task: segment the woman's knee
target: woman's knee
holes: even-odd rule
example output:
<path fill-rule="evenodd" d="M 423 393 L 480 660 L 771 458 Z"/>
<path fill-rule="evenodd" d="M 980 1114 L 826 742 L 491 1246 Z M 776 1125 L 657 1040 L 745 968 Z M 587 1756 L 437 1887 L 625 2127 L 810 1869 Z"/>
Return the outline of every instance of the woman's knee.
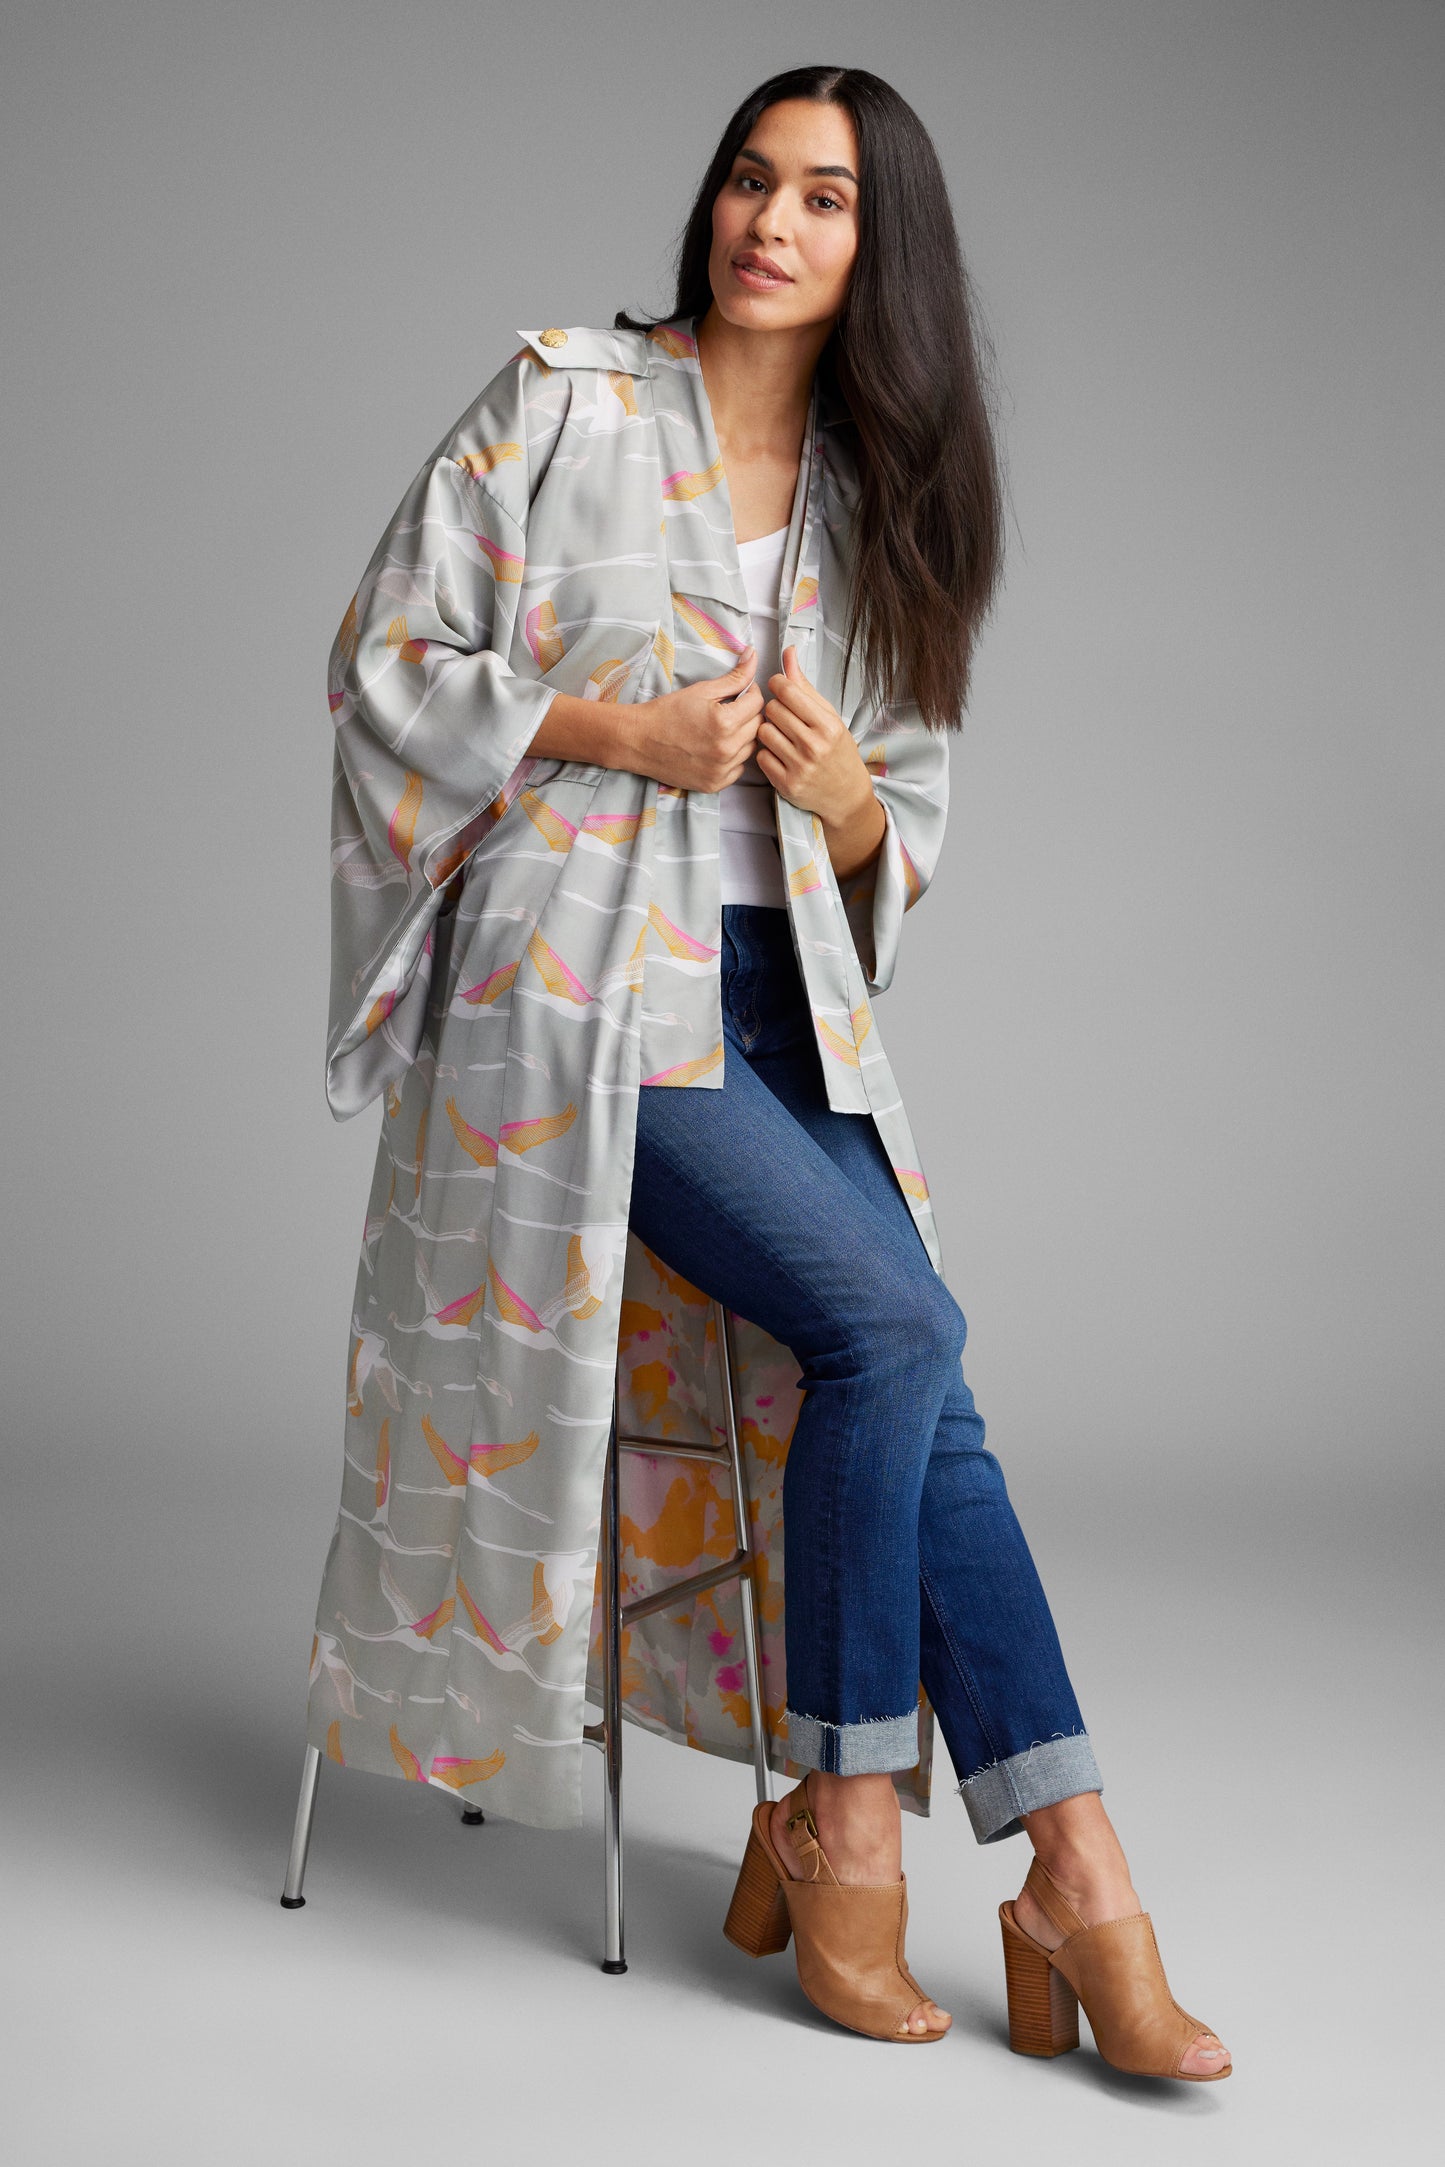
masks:
<path fill-rule="evenodd" d="M 960 1362 L 966 1342 L 967 1324 L 962 1311 L 942 1281 L 934 1274 L 926 1297 L 917 1303 L 917 1330 L 922 1356 L 945 1372 Z"/>
<path fill-rule="evenodd" d="M 930 1269 L 926 1277 L 911 1280 L 905 1290 L 891 1289 L 891 1297 L 869 1305 L 867 1311 L 851 1321 L 847 1335 L 850 1366 L 855 1373 L 882 1384 L 897 1379 L 918 1382 L 922 1372 L 945 1383 L 961 1361 L 967 1330 L 964 1314 L 943 1283 Z"/>

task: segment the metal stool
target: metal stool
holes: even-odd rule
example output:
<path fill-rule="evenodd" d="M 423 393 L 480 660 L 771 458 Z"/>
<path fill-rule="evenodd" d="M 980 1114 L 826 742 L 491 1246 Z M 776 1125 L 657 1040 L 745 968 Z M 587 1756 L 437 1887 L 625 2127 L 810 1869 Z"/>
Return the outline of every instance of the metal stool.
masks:
<path fill-rule="evenodd" d="M 625 1973 L 623 1914 L 621 1634 L 623 1627 L 734 1579 L 738 1582 L 751 1719 L 752 1754 L 759 1802 L 771 1797 L 758 1622 L 753 1583 L 755 1553 L 735 1391 L 735 1350 L 731 1316 L 719 1302 L 712 1304 L 721 1381 L 725 1439 L 722 1445 L 672 1442 L 620 1431 L 620 1385 L 614 1380 L 614 1411 L 605 1466 L 600 1551 L 602 1574 L 602 1720 L 583 1727 L 583 1739 L 601 1749 L 605 1771 L 604 1942 L 603 1972 Z M 620 1463 L 623 1450 L 709 1462 L 727 1468 L 732 1487 L 736 1536 L 734 1556 L 715 1567 L 676 1581 L 657 1593 L 625 1603 L 620 1600 Z M 307 1745 L 281 1905 L 289 1910 L 304 1906 L 302 1890 L 313 1823 L 321 1756 L 319 1747 Z M 466 1825 L 483 1825 L 484 1810 L 467 1805 L 460 1815 Z"/>

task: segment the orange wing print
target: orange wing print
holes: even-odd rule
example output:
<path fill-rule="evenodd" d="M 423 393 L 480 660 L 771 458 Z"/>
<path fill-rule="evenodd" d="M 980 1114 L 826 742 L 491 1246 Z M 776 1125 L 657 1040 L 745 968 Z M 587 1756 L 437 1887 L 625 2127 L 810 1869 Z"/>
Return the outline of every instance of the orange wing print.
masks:
<path fill-rule="evenodd" d="M 558 813 L 530 787 L 522 792 L 518 801 L 551 850 L 563 852 L 570 850 L 577 834 L 577 827 Z"/>
<path fill-rule="evenodd" d="M 505 1655 L 511 1652 L 481 1612 L 462 1580 L 458 1576 L 457 1593 L 470 1620 L 478 1635 L 495 1653 Z"/>
<path fill-rule="evenodd" d="M 422 1434 L 448 1483 L 458 1486 L 466 1481 L 468 1463 L 453 1451 L 428 1417 L 424 1414 L 421 1419 Z"/>
<path fill-rule="evenodd" d="M 524 568 L 524 559 L 517 554 L 503 550 L 486 536 L 478 534 L 474 539 L 489 562 L 498 583 L 520 584 Z"/>
<path fill-rule="evenodd" d="M 424 657 L 428 644 L 425 639 L 415 639 L 409 636 L 406 617 L 403 612 L 389 623 L 386 642 L 388 649 L 398 650 L 401 659 L 409 663 L 419 663 Z"/>
<path fill-rule="evenodd" d="M 499 1132 L 499 1143 L 511 1152 L 519 1154 L 556 1138 L 570 1129 L 577 1117 L 577 1106 L 570 1102 L 562 1112 L 504 1123 Z"/>
<path fill-rule="evenodd" d="M 688 334 L 679 332 L 667 325 L 651 328 L 647 335 L 648 339 L 659 346 L 672 360 L 680 359 L 695 355 L 697 350 L 695 340 Z"/>
<path fill-rule="evenodd" d="M 440 1308 L 433 1313 L 436 1322 L 445 1325 L 470 1326 L 483 1306 L 484 1290 L 480 1284 L 477 1289 Z"/>
<path fill-rule="evenodd" d="M 592 813 L 585 816 L 582 823 L 582 832 L 610 844 L 619 844 L 632 839 L 643 829 L 655 825 L 656 817 L 655 807 L 649 807 L 639 813 L 622 813 L 614 814 Z"/>
<path fill-rule="evenodd" d="M 592 997 L 585 986 L 549 945 L 538 931 L 534 931 L 526 951 L 548 991 L 581 1006 L 588 1005 Z"/>
<path fill-rule="evenodd" d="M 705 645 L 736 655 L 741 652 L 741 645 L 719 622 L 684 595 L 674 592 L 671 598 L 678 616 L 701 637 Z"/>
<path fill-rule="evenodd" d="M 369 1010 L 366 1021 L 366 1032 L 369 1037 L 390 1014 L 395 1003 L 395 990 L 380 995 Z M 388 1111 L 394 1113 L 396 1109 L 392 1104 L 388 1093 Z"/>
<path fill-rule="evenodd" d="M 545 673 L 562 660 L 566 651 L 565 644 L 556 630 L 557 619 L 554 605 L 549 597 L 532 608 L 527 614 L 524 628 L 528 645 L 541 670 Z"/>
<path fill-rule="evenodd" d="M 444 1103 L 444 1108 L 459 1145 L 481 1167 L 495 1167 L 497 1163 L 497 1144 L 495 1139 L 465 1121 L 458 1108 L 455 1099 L 449 1096 Z"/>
<path fill-rule="evenodd" d="M 492 1005 L 503 992 L 510 990 L 519 966 L 519 960 L 501 966 L 475 985 L 461 991 L 460 998 L 472 1005 Z"/>
<path fill-rule="evenodd" d="M 584 1258 L 581 1237 L 575 1233 L 570 1237 L 568 1249 L 568 1275 L 563 1297 L 565 1307 L 581 1321 L 593 1316 L 601 1306 L 600 1298 L 593 1294 L 590 1272 Z"/>
<path fill-rule="evenodd" d="M 420 775 L 412 771 L 406 771 L 404 791 L 388 826 L 388 842 L 393 854 L 404 866 L 408 865 L 415 838 L 416 825 L 422 801 L 423 787 Z"/>
<path fill-rule="evenodd" d="M 424 1781 L 425 1777 L 419 1759 L 400 1739 L 397 1728 L 393 1723 L 389 1732 L 389 1741 L 393 1755 L 407 1780 Z"/>
<path fill-rule="evenodd" d="M 464 454 L 455 461 L 474 479 L 504 464 L 518 461 L 523 457 L 520 443 L 512 441 L 500 441 L 482 447 L 478 452 Z"/>
<path fill-rule="evenodd" d="M 540 1434 L 533 1430 L 522 1440 L 495 1444 L 472 1444 L 470 1451 L 470 1464 L 473 1469 L 490 1478 L 530 1459 L 540 1445 Z"/>
<path fill-rule="evenodd" d="M 680 928 L 654 903 L 649 906 L 647 923 L 660 937 L 672 955 L 705 962 L 718 953 L 716 949 Z"/>
<path fill-rule="evenodd" d="M 528 1305 L 502 1279 L 489 1259 L 488 1277 L 498 1311 L 505 1321 L 524 1326 L 528 1330 L 541 1333 L 544 1329 L 541 1320 L 533 1309 Z"/>
<path fill-rule="evenodd" d="M 860 1067 L 860 1062 L 856 1047 L 844 1038 L 822 1018 L 815 1016 L 815 1022 L 818 1034 L 829 1051 L 838 1059 L 853 1067 Z"/>
<path fill-rule="evenodd" d="M 594 698 L 603 703 L 615 702 L 629 674 L 629 665 L 623 658 L 610 658 L 598 664 L 589 675 L 586 685 L 591 689 L 582 696 Z"/>
<path fill-rule="evenodd" d="M 683 1087 L 688 1086 L 723 1062 L 723 1044 L 721 1040 L 710 1053 L 674 1065 L 642 1079 L 644 1085 Z"/>
<path fill-rule="evenodd" d="M 448 1595 L 431 1613 L 413 1622 L 412 1629 L 430 1641 L 451 1619 L 455 1608 L 454 1599 Z"/>
<path fill-rule="evenodd" d="M 663 479 L 662 492 L 665 500 L 687 502 L 710 492 L 722 481 L 724 474 L 723 462 L 720 457 L 706 469 L 693 472 L 681 468 Z"/>
<path fill-rule="evenodd" d="M 484 1759 L 465 1759 L 447 1756 L 434 1757 L 431 1763 L 432 1778 L 460 1790 L 472 1784 L 488 1780 L 497 1773 L 505 1763 L 506 1753 L 499 1748 Z"/>

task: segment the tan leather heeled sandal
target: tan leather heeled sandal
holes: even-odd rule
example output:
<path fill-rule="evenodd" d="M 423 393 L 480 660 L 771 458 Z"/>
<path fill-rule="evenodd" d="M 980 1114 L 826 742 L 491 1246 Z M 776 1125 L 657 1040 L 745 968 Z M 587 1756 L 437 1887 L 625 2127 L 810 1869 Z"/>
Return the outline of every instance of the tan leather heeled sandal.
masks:
<path fill-rule="evenodd" d="M 871 2037 L 903 2043 L 928 2043 L 945 2037 L 943 2029 L 916 2033 L 900 2028 L 928 1997 L 905 1966 L 904 1947 L 907 1913 L 906 1875 L 893 1884 L 840 1883 L 823 1850 L 809 1803 L 806 1779 L 786 1797 L 787 1826 L 807 1878 L 793 1879 L 774 1846 L 770 1827 L 773 1805 L 761 1802 L 754 1810 L 744 1857 L 723 1930 L 728 1939 L 751 1956 L 782 1952 L 793 1937 L 799 1980 L 807 1999 L 834 2022 Z"/>
<path fill-rule="evenodd" d="M 1209 2073 L 1184 2072 L 1179 2065 L 1197 2036 L 1218 2037 L 1171 1998 L 1149 1914 L 1139 1913 L 1087 1926 L 1036 1856 L 1024 1884 L 1051 1922 L 1068 1938 L 1051 1951 L 1018 1924 L 1011 1901 L 1000 1904 L 1011 2049 L 1024 2055 L 1056 2056 L 1079 2046 L 1078 2009 L 1082 2002 L 1101 2059 L 1122 2072 L 1204 2082 L 1230 2076 L 1233 2062 Z"/>

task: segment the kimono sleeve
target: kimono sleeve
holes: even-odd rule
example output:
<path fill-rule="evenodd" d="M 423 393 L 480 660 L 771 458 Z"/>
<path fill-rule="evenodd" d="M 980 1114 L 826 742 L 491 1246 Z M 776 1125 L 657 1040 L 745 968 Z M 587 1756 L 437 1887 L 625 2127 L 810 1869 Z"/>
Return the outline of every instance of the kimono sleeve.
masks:
<path fill-rule="evenodd" d="M 488 809 L 522 759 L 556 692 L 511 664 L 525 555 L 530 486 L 527 387 L 532 365 L 519 354 L 498 373 L 414 477 L 369 561 L 335 638 L 329 661 L 328 691 L 334 726 L 330 1009 L 326 1069 L 327 1102 L 337 1120 L 356 1114 L 411 1064 L 419 1047 L 430 983 L 435 926 L 446 886 L 488 826 Z"/>
<path fill-rule="evenodd" d="M 919 899 L 932 879 L 942 846 L 948 803 L 948 742 L 944 733 L 930 730 L 912 702 L 896 701 L 881 709 L 871 708 L 849 720 L 885 815 L 885 832 L 879 852 L 870 864 L 839 882 L 839 891 L 870 993 L 885 991 L 894 976 L 904 915 Z"/>

